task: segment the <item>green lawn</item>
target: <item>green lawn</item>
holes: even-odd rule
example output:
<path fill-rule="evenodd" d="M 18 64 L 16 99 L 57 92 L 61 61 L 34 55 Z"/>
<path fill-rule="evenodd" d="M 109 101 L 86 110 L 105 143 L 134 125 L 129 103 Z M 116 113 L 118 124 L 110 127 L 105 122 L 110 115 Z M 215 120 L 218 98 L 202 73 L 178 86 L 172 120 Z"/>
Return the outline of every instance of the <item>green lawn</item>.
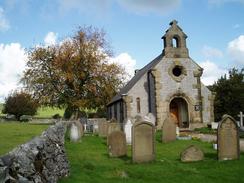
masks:
<path fill-rule="evenodd" d="M 58 114 L 61 116 L 63 116 L 64 112 L 64 109 L 62 109 L 55 107 L 39 107 L 37 111 L 37 114 L 33 117 L 42 118 L 52 118 L 53 115 Z M 4 116 L 6 115 L 2 113 L 3 105 L 5 104 L 0 103 L 0 116 Z"/>
<path fill-rule="evenodd" d="M 154 162 L 146 164 L 131 164 L 131 156 L 130 149 L 128 149 L 128 157 L 120 158 L 109 158 L 108 155 L 106 145 L 106 140 L 96 136 L 85 136 L 80 143 L 72 143 L 67 140 L 65 145 L 71 166 L 71 173 L 70 177 L 62 179 L 60 183 L 83 183 L 81 182 L 90 183 L 121 183 L 146 183 L 153 182 L 157 183 L 162 182 L 176 183 L 174 182 L 199 183 L 219 182 L 222 183 L 244 182 L 244 178 L 243 174 L 244 168 L 244 154 L 241 154 L 241 160 L 218 162 L 217 159 L 217 151 L 212 149 L 212 144 L 208 143 L 204 143 L 196 140 L 186 141 L 177 141 L 167 144 L 163 144 L 159 142 L 159 136 L 157 137 L 156 146 L 156 159 Z M 198 146 L 204 151 L 205 155 L 204 161 L 192 163 L 180 163 L 180 152 L 190 144 L 193 144 Z"/>
<path fill-rule="evenodd" d="M 28 141 L 34 137 L 41 134 L 46 128 L 47 130 L 48 125 L 41 125 L 15 122 L 3 122 L 5 123 L 0 123 L 0 155 L 2 155 L 8 152 L 18 145 L 19 145 Z"/>
<path fill-rule="evenodd" d="M 64 112 L 64 109 L 60 109 L 56 107 L 42 107 L 38 108 L 37 114 L 33 117 L 42 118 L 52 118 L 53 115 L 58 114 L 61 116 L 63 116 Z"/>

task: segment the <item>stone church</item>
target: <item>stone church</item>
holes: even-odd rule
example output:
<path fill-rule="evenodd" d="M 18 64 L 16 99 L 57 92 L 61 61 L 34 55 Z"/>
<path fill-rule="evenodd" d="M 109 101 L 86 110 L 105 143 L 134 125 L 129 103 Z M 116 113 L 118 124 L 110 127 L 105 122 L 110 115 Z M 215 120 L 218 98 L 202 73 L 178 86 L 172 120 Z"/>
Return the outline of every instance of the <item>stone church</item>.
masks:
<path fill-rule="evenodd" d="M 186 43 L 187 36 L 177 24 L 177 21 L 173 20 L 170 24 L 169 28 L 162 37 L 164 44 L 164 48 L 161 54 L 141 69 L 136 71 L 134 76 L 120 91 L 110 102 L 107 107 L 108 115 L 108 119 L 114 118 L 121 123 L 123 123 L 125 119 L 133 119 L 137 116 L 145 116 L 150 113 L 156 118 L 155 125 L 160 129 L 167 116 L 171 113 L 177 121 L 177 125 L 181 128 L 193 128 L 214 121 L 213 104 L 214 100 L 214 96 L 208 88 L 201 83 L 201 78 L 203 70 L 194 60 L 190 58 L 188 49 Z"/>

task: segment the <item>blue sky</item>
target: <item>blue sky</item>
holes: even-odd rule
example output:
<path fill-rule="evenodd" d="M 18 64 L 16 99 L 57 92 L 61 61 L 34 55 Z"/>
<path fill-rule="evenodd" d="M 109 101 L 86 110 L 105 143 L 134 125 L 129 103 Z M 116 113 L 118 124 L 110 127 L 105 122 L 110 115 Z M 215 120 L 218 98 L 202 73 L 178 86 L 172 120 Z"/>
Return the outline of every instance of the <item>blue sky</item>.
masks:
<path fill-rule="evenodd" d="M 132 0 L 41 0 L 0 0 L 0 79 L 0 101 L 12 90 L 17 87 L 17 82 L 25 66 L 26 55 L 24 54 L 25 50 L 38 44 L 54 44 L 71 35 L 76 30 L 78 26 L 91 25 L 95 27 L 104 29 L 107 34 L 107 39 L 111 44 L 114 54 L 112 60 L 125 66 L 130 73 L 135 69 L 141 68 L 161 53 L 163 46 L 161 37 L 169 27 L 169 22 L 176 18 L 179 25 L 188 36 L 187 43 L 191 58 L 201 65 L 204 69 L 204 74 L 201 81 L 206 84 L 211 84 L 231 67 L 244 67 L 244 0 Z"/>

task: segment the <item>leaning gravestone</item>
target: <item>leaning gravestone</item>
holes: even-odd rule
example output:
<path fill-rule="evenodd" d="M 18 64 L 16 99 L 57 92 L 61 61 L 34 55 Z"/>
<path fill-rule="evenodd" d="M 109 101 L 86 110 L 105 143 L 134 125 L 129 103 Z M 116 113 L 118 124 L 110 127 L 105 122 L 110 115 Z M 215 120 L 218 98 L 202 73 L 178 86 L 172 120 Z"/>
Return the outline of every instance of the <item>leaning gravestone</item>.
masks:
<path fill-rule="evenodd" d="M 112 122 L 108 123 L 108 132 L 107 133 L 108 135 L 114 131 L 120 131 L 121 129 L 120 124 L 117 122 Z"/>
<path fill-rule="evenodd" d="M 109 156 L 112 157 L 118 157 L 125 156 L 127 153 L 126 138 L 124 132 L 120 131 L 113 131 L 110 135 L 109 133 L 108 140 L 108 146 Z"/>
<path fill-rule="evenodd" d="M 98 133 L 100 137 L 107 137 L 108 131 L 108 122 L 106 121 L 102 122 L 101 121 L 98 125 Z"/>
<path fill-rule="evenodd" d="M 240 154 L 239 137 L 239 131 L 238 126 L 236 122 L 232 117 L 228 115 L 224 115 L 222 118 L 222 119 L 218 126 L 217 137 L 218 159 L 221 160 L 228 160 L 239 159 Z"/>
<path fill-rule="evenodd" d="M 132 134 L 131 136 L 132 132 L 132 123 L 130 119 L 128 119 L 125 124 L 124 126 L 124 130 L 126 137 L 126 142 L 127 144 L 131 144 L 132 138 Z"/>
<path fill-rule="evenodd" d="M 163 124 L 162 129 L 162 142 L 166 143 L 171 142 L 176 140 L 176 123 L 174 119 L 170 116 L 166 118 Z"/>
<path fill-rule="evenodd" d="M 192 145 L 191 145 L 185 149 L 181 154 L 180 157 L 181 155 L 181 161 L 184 162 L 189 162 L 200 161 L 204 159 L 204 154 L 202 150 L 196 146 Z"/>
<path fill-rule="evenodd" d="M 153 161 L 155 158 L 155 152 L 154 130 L 154 126 L 152 123 L 144 121 L 140 122 L 136 122 L 132 127 L 132 158 L 133 162 L 138 163 Z"/>

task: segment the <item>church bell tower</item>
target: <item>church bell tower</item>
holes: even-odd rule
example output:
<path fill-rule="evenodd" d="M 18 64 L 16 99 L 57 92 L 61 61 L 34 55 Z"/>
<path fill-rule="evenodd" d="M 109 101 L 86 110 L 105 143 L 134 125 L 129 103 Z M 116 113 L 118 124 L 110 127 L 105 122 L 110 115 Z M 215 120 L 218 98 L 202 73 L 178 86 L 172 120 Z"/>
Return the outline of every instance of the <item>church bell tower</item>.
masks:
<path fill-rule="evenodd" d="M 164 44 L 163 55 L 168 58 L 188 58 L 189 56 L 188 48 L 186 46 L 186 40 L 187 36 L 177 24 L 178 22 L 175 20 L 173 20 L 169 25 L 171 26 L 166 32 L 164 36 L 162 38 L 164 42 Z"/>

